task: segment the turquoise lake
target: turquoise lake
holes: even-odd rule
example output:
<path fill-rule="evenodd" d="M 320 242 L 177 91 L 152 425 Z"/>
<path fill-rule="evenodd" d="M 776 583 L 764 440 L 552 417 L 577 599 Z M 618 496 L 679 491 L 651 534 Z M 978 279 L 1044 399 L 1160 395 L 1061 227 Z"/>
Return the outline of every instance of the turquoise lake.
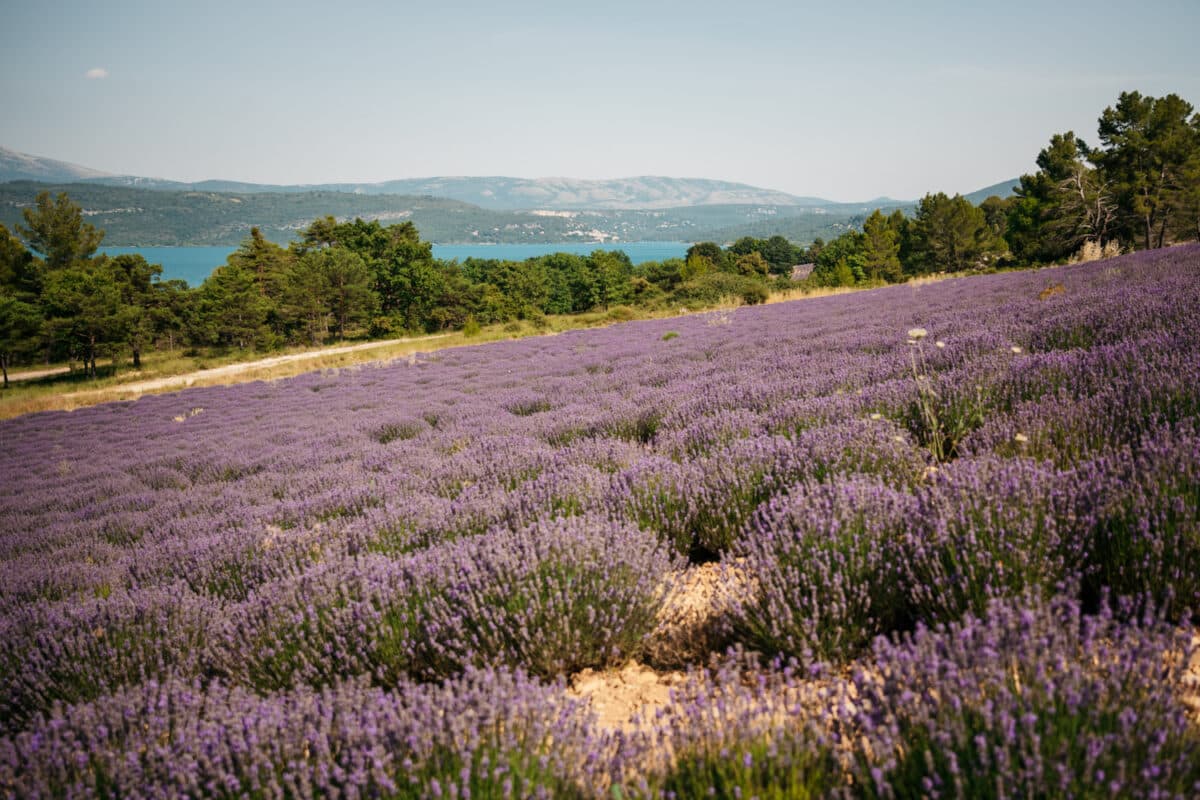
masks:
<path fill-rule="evenodd" d="M 684 256 L 689 245 L 681 242 L 636 242 L 600 244 L 588 243 L 531 244 L 496 244 L 432 245 L 435 258 L 447 260 L 474 258 L 521 260 L 558 252 L 585 255 L 597 249 L 624 251 L 635 264 Z M 207 278 L 214 268 L 225 263 L 227 256 L 238 248 L 223 247 L 102 247 L 101 251 L 110 255 L 140 254 L 152 263 L 161 264 L 163 268 L 162 280 L 183 279 L 191 286 L 197 286 Z"/>

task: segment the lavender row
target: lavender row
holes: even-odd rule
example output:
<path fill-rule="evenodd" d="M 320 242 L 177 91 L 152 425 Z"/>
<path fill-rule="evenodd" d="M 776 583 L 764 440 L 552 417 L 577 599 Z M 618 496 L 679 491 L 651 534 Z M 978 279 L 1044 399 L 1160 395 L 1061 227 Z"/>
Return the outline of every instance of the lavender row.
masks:
<path fill-rule="evenodd" d="M 547 677 L 618 664 L 642 652 L 668 590 L 678 560 L 651 533 L 600 518 L 575 518 L 450 542 L 399 560 L 371 554 L 323 562 L 295 577 L 269 583 L 240 603 L 224 605 L 180 586 L 123 592 L 84 604 L 31 605 L 7 618 L 0 653 L 1 712 L 9 730 L 59 702 L 72 703 L 92 699 L 132 684 L 174 676 L 221 679 L 229 684 L 267 691 L 303 685 L 317 687 L 362 675 L 385 687 L 414 677 L 435 680 L 467 669 L 504 665 Z"/>
<path fill-rule="evenodd" d="M 1200 734 L 1179 701 L 1188 662 L 1196 653 L 1188 631 L 1180 631 L 1148 613 L 1129 625 L 1108 613 L 1086 616 L 1072 600 L 1025 598 L 992 603 L 984 616 L 971 615 L 951 625 L 921 628 L 903 639 L 879 639 L 846 679 L 839 670 L 777 662 L 765 672 L 736 659 L 686 685 L 671 705 L 657 713 L 650 734 L 654 742 L 628 790 L 633 797 L 741 797 L 950 798 L 1069 797 L 1190 798 L 1200 793 Z"/>
<path fill-rule="evenodd" d="M 1173 619 L 1185 619 L 1200 607 L 1200 431 L 1188 424 L 1152 431 L 1141 444 L 1065 470 L 1032 459 L 987 457 L 960 459 L 931 474 L 928 482 L 914 490 L 896 489 L 874 476 L 859 476 L 829 484 L 806 481 L 761 507 L 750 530 L 733 548 L 727 562 L 732 574 L 731 625 L 738 640 L 755 649 L 809 661 L 853 659 L 878 635 L 983 613 L 994 599 L 1031 593 L 1073 595 L 1094 608 L 1102 595 L 1148 599 Z"/>
<path fill-rule="evenodd" d="M 83 798 L 266 797 L 578 797 L 609 778 L 612 743 L 594 728 L 580 703 L 566 699 L 561 686 L 539 683 L 516 671 L 470 671 L 441 685 L 404 683 L 386 691 L 357 680 L 317 691 L 306 688 L 264 696 L 236 687 L 169 678 L 124 689 L 39 722 L 31 731 L 0 740 L 0 792 L 6 796 Z"/>
<path fill-rule="evenodd" d="M 661 322 L 623 326 L 621 339 L 606 331 L 429 355 L 411 365 L 299 379 L 284 384 L 197 391 L 183 397 L 145 399 L 136 404 L 9 423 L 16 446 L 5 461 L 14 467 L 8 498 L 30 532 L 79 521 L 80 509 L 94 517 L 144 512 L 150 499 L 155 507 L 183 504 L 179 512 L 208 512 L 231 484 L 254 483 L 259 505 L 281 520 L 321 514 L 302 507 L 318 484 L 334 484 L 333 473 L 353 473 L 361 484 L 401 482 L 396 489 L 439 495 L 468 480 L 510 484 L 525 477 L 517 464 L 497 464 L 478 475 L 438 473 L 442 457 L 465 452 L 487 460 L 487 440 L 523 437 L 526 443 L 561 445 L 592 436 L 633 442 L 681 461 L 726 439 L 800 430 L 862 414 L 873 405 L 901 417 L 913 393 L 901 330 L 918 320 L 949 343 L 932 367 L 956 385 L 984 379 L 990 396 L 1019 381 L 1026 401 L 1056 394 L 1056 386 L 1029 376 L 1056 376 L 1078 395 L 1096 385 L 1096 366 L 1074 357 L 1060 366 L 1046 360 L 1063 353 L 1004 355 L 1019 342 L 1037 343 L 1038 317 L 1057 318 L 1075 308 L 1094 315 L 1094 304 L 1117 319 L 1114 296 L 1139 309 L 1123 339 L 1110 334 L 1097 347 L 1123 344 L 1148 362 L 1168 347 L 1178 363 L 1153 363 L 1151 377 L 1195 365 L 1195 338 L 1161 342 L 1163 331 L 1188 332 L 1187 320 L 1176 321 L 1196 290 L 1155 261 L 1133 279 L 1106 285 L 1092 274 L 1069 299 L 986 305 L 987 297 L 969 304 L 974 316 L 937 314 L 924 299 L 888 319 L 872 306 L 896 302 L 893 290 L 862 299 L 812 302 L 807 309 L 742 309 L 727 326 L 687 320 L 685 336 L 665 343 L 653 336 Z M 107 527 L 107 539 L 118 542 L 146 535 L 144 527 L 117 521 Z M 1033 276 L 1000 276 L 1009 295 L 1029 290 Z M 957 300 L 953 285 L 922 288 L 935 304 Z M 1158 283 L 1140 294 L 1116 292 L 1152 278 Z M 71 452 L 70 441 L 88 440 L 88 453 Z M 1014 401 L 1003 397 L 989 403 L 988 411 Z M 48 493 L 47 486 L 68 486 L 72 492 Z M 405 398 L 398 414 L 387 400 Z M 9 551 L 32 542 L 4 542 Z M 545 469 L 535 458 L 523 469 Z M 302 417 L 302 429 L 286 423 Z"/>
<path fill-rule="evenodd" d="M 214 682 L 206 686 L 175 678 L 144 683 L 82 705 L 57 707 L 22 733 L 0 739 L 0 793 L 25 797 L 382 797 L 633 797 L 774 796 L 996 798 L 1014 796 L 1188 798 L 1200 791 L 1200 738 L 1177 699 L 1191 651 L 1187 636 L 1148 615 L 1129 625 L 1108 615 L 1086 616 L 1070 600 L 993 602 L 985 616 L 919 631 L 903 640 L 880 640 L 847 678 L 824 668 L 778 663 L 768 673 L 753 669 L 753 659 L 736 655 L 714 668 L 695 671 L 642 726 L 624 734 L 601 728 L 586 706 L 566 696 L 564 684 L 543 684 L 515 671 L 471 669 L 438 685 L 402 682 L 386 690 L 357 681 L 260 694 Z"/>
<path fill-rule="evenodd" d="M 677 562 L 652 534 L 598 517 L 578 517 L 511 530 L 503 528 L 419 551 L 399 560 L 368 553 L 314 562 L 309 568 L 265 584 L 240 602 L 224 603 L 180 585 L 119 591 L 84 603 L 31 604 L 6 617 L 1 651 L 6 721 L 17 724 L 57 701 L 84 701 L 129 684 L 170 674 L 217 674 L 236 684 L 271 690 L 297 685 L 321 686 L 349 676 L 368 675 L 384 686 L 409 675 L 438 678 L 471 666 L 506 664 L 547 676 L 615 663 L 641 652 Z M 751 584 L 732 601 L 734 633 L 748 646 L 809 661 L 852 659 L 878 634 L 982 612 L 993 599 L 1033 590 L 1151 597 L 1176 617 L 1200 606 L 1200 541 L 1195 537 L 1200 513 L 1200 435 L 1166 431 L 1144 447 L 1063 472 L 1029 460 L 971 459 L 950 464 L 917 490 L 896 490 L 877 477 L 801 483 L 761 508 L 752 531 L 733 549 L 730 562 Z"/>

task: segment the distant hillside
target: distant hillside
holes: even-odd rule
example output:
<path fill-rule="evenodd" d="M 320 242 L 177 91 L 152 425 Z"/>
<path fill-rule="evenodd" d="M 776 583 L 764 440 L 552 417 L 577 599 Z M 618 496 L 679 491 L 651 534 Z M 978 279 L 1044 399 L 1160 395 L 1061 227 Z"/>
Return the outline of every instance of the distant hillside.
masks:
<path fill-rule="evenodd" d="M 137 189 L 255 194 L 331 192 L 370 195 L 434 196 L 465 202 L 489 210 L 614 210 L 659 209 L 709 205 L 827 206 L 832 203 L 821 198 L 803 197 L 740 183 L 708 179 L 649 176 L 603 180 L 590 180 L 562 177 L 541 178 L 493 177 L 438 177 L 403 179 L 372 183 L 337 183 L 306 185 L 271 185 L 222 180 L 209 180 L 191 183 L 155 178 L 113 174 L 0 148 L 0 182 L 27 180 L 60 183 L 82 181 Z"/>
<path fill-rule="evenodd" d="M 1015 188 L 1021 184 L 1019 178 L 1014 178 L 978 190 L 963 196 L 974 205 L 978 205 L 991 196 L 997 196 L 1004 198 L 1011 196 Z"/>
<path fill-rule="evenodd" d="M 586 180 L 570 178 L 458 177 L 438 177 L 395 180 L 377 183 L 344 183 L 280 186 L 213 180 L 189 184 L 171 181 L 127 176 L 107 176 L 94 179 L 98 183 L 150 189 L 254 193 L 284 193 L 320 191 L 373 195 L 381 194 L 431 196 L 457 200 L 493 210 L 617 210 L 674 208 L 686 206 L 755 204 L 774 205 L 826 205 L 830 202 L 818 198 L 802 197 L 737 183 L 705 179 L 650 177 L 603 180 Z"/>
<path fill-rule="evenodd" d="M 820 198 L 804 196 L 732 182 L 709 179 L 650 176 L 602 180 L 590 180 L 562 177 L 547 178 L 487 177 L 438 177 L 403 179 L 372 183 L 337 183 L 306 185 L 272 185 L 223 180 L 211 180 L 189 183 L 165 179 L 111 174 L 72 164 L 22 153 L 0 147 L 0 182 L 29 180 L 51 183 L 85 182 L 144 190 L 250 194 L 301 194 L 324 193 L 434 197 L 455 200 L 492 211 L 552 210 L 653 210 L 708 206 L 786 206 L 842 213 L 851 208 L 909 207 L 916 203 L 884 197 L 858 203 L 836 203 Z M 1016 178 L 965 195 L 976 204 L 993 194 L 1007 197 L 1018 182 Z"/>
<path fill-rule="evenodd" d="M 274 241 L 286 242 L 317 216 L 413 221 L 427 240 L 445 244 L 478 242 L 703 241 L 731 242 L 743 236 L 767 237 L 778 234 L 804 244 L 816 237 L 831 238 L 860 222 L 873 209 L 912 211 L 916 203 L 883 197 L 861 203 L 838 203 L 724 181 L 690 178 L 646 177 L 610 180 L 583 180 L 570 178 L 450 177 L 395 180 L 380 183 L 279 186 L 216 180 L 188 183 L 152 178 L 111 175 L 79 166 L 0 148 L 0 222 L 11 226 L 40 190 L 65 191 L 84 208 L 92 223 L 106 230 L 109 245 L 237 245 L 255 225 Z M 993 194 L 1010 195 L 1015 178 L 966 195 L 975 204 Z"/>
<path fill-rule="evenodd" d="M 258 226 L 268 238 L 280 242 L 292 241 L 297 231 L 325 214 L 347 219 L 357 216 L 389 222 L 412 220 L 426 237 L 457 241 L 470 238 L 471 231 L 511 225 L 517 220 L 452 200 L 389 195 L 367 196 L 329 192 L 260 193 L 231 193 L 154 190 L 92 183 L 46 184 L 25 181 L 0 184 L 0 222 L 10 227 L 21 219 L 21 210 L 32 205 L 39 191 L 64 192 L 83 208 L 86 221 L 106 231 L 105 244 L 115 246 L 193 245 L 236 245 L 248 236 L 251 227 Z"/>
<path fill-rule="evenodd" d="M 436 243 L 535 243 L 613 241 L 731 241 L 741 236 L 782 234 L 804 243 L 816 236 L 830 239 L 863 214 L 861 206 L 833 204 L 823 207 L 776 205 L 707 205 L 665 209 L 496 211 L 449 199 L 398 195 L 370 195 L 328 191 L 253 193 L 155 190 L 95 183 L 49 184 L 24 181 L 0 184 L 0 222 L 10 227 L 21 220 L 22 209 L 32 206 L 39 191 L 64 192 L 81 205 L 89 222 L 106 231 L 105 243 L 114 246 L 187 245 L 237 245 L 254 225 L 260 227 L 266 237 L 282 243 L 292 240 L 298 230 L 320 216 L 377 219 L 387 223 L 411 220 L 425 239 Z"/>
<path fill-rule="evenodd" d="M 0 182 L 26 180 L 60 183 L 89 179 L 105 179 L 115 177 L 101 171 L 65 162 L 25 154 L 0 146 Z"/>
<path fill-rule="evenodd" d="M 605 180 L 586 180 L 570 178 L 446 177 L 389 181 L 372 187 L 355 187 L 353 191 L 429 194 L 457 199 L 494 209 L 657 209 L 709 205 L 825 205 L 829 201 L 808 197 L 799 197 L 786 193 L 738 183 L 707 179 L 643 176 L 639 177 Z"/>

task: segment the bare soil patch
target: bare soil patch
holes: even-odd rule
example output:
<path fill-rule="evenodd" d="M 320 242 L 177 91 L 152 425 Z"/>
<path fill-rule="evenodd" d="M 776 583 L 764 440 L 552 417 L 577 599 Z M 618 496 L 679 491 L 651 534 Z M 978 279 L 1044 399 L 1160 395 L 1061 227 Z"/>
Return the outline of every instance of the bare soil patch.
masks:
<path fill-rule="evenodd" d="M 659 616 L 658 625 L 652 636 L 648 656 L 649 663 L 665 668 L 679 668 L 706 662 L 711 654 L 722 652 L 729 642 L 725 624 L 730 600 L 742 586 L 742 576 L 735 570 L 715 562 L 689 567 L 679 576 Z"/>
<path fill-rule="evenodd" d="M 670 690 L 686 682 L 685 670 L 706 664 L 715 655 L 723 651 L 728 643 L 724 622 L 729 600 L 742 579 L 736 571 L 716 562 L 686 568 L 678 577 L 658 618 L 658 625 L 652 635 L 645 663 L 631 660 L 618 669 L 600 670 L 587 669 L 573 676 L 568 691 L 573 696 L 587 700 L 598 716 L 600 724 L 610 729 L 631 730 L 636 728 L 639 720 L 651 720 L 655 711 L 670 703 Z"/>
<path fill-rule="evenodd" d="M 588 701 L 601 726 L 611 729 L 628 731 L 636 729 L 638 719 L 653 719 L 653 711 L 668 706 L 672 687 L 679 685 L 687 678 L 682 671 L 659 671 L 635 661 L 630 661 L 621 668 L 601 671 L 586 669 L 573 676 L 568 691 L 569 695 Z"/>
<path fill-rule="evenodd" d="M 1195 723 L 1200 724 L 1200 634 L 1193 636 L 1192 643 L 1193 649 L 1191 662 L 1188 670 L 1184 677 L 1184 691 L 1183 702 Z"/>

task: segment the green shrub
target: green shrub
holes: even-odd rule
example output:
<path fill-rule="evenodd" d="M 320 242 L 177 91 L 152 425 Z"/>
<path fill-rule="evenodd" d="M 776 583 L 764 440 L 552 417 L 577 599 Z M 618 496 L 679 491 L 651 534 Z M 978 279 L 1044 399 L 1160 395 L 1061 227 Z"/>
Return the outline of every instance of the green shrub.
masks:
<path fill-rule="evenodd" d="M 744 276 L 721 272 L 709 272 L 694 278 L 680 285 L 673 295 L 673 303 L 692 307 L 717 305 L 734 299 L 751 305 L 764 302 L 769 295 L 768 289 L 763 281 Z"/>
<path fill-rule="evenodd" d="M 611 307 L 607 312 L 605 316 L 606 320 L 619 322 L 630 321 L 637 317 L 637 312 L 633 309 L 624 305 L 619 305 Z"/>

